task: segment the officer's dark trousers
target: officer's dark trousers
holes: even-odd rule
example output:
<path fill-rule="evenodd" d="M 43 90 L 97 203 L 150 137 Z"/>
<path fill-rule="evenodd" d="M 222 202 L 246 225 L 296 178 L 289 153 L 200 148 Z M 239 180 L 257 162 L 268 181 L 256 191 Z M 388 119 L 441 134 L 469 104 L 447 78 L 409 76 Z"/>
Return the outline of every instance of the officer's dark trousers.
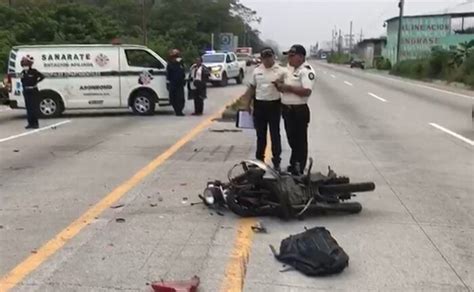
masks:
<path fill-rule="evenodd" d="M 30 126 L 38 126 L 38 120 L 39 112 L 38 114 L 39 106 L 39 93 L 38 89 L 25 89 L 23 92 L 27 114 L 28 124 Z"/>
<path fill-rule="evenodd" d="M 267 143 L 267 135 L 268 127 L 270 130 L 270 134 L 272 146 L 272 161 L 275 166 L 280 166 L 281 157 L 281 141 L 280 132 L 281 110 L 281 101 L 263 101 L 255 100 L 254 105 L 254 124 L 257 136 L 257 143 L 256 158 L 259 160 L 264 161 L 265 157 L 265 150 Z"/>
<path fill-rule="evenodd" d="M 207 90 L 206 85 L 204 82 L 200 82 L 196 81 L 195 84 L 196 88 L 194 96 L 194 101 L 195 113 L 197 114 L 201 114 L 203 113 L 204 103 L 204 99 L 206 99 L 207 94 Z"/>
<path fill-rule="evenodd" d="M 181 115 L 184 108 L 185 103 L 184 88 L 183 86 L 172 84 L 170 84 L 169 96 L 171 104 L 172 105 L 176 115 Z"/>
<path fill-rule="evenodd" d="M 305 104 L 303 105 L 282 105 L 282 111 L 288 142 L 292 150 L 290 160 L 290 165 L 294 168 L 298 162 L 300 164 L 300 173 L 305 169 L 308 153 L 308 136 L 307 131 L 310 120 L 310 114 L 309 107 Z"/>

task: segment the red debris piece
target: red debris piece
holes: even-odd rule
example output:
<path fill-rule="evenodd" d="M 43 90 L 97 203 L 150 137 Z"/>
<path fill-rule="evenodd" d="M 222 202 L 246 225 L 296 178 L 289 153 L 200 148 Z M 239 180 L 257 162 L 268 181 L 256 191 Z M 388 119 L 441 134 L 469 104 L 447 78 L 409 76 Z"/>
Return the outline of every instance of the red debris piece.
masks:
<path fill-rule="evenodd" d="M 184 281 L 165 281 L 155 282 L 151 285 L 154 291 L 155 292 L 197 292 L 197 289 L 200 283 L 200 281 L 199 277 L 195 276 L 190 280 Z"/>

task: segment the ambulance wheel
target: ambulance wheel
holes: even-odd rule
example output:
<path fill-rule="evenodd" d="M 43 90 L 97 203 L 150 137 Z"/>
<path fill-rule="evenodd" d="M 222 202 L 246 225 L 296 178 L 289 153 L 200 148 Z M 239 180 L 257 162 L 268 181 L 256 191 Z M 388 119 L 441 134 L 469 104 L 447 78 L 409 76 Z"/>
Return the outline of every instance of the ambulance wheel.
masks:
<path fill-rule="evenodd" d="M 243 82 L 244 77 L 244 73 L 243 70 L 240 70 L 238 77 L 236 79 L 237 84 L 242 84 Z"/>
<path fill-rule="evenodd" d="M 222 87 L 226 87 L 228 84 L 228 80 L 227 73 L 225 72 L 223 72 L 222 77 L 222 81 L 221 79 L 220 86 Z"/>
<path fill-rule="evenodd" d="M 154 113 L 156 104 L 154 99 L 153 96 L 149 93 L 145 91 L 140 91 L 135 94 L 133 98 L 131 106 L 134 113 L 134 114 L 141 115 L 151 115 Z"/>
<path fill-rule="evenodd" d="M 55 91 L 46 90 L 39 93 L 38 113 L 40 118 L 52 118 L 60 116 L 64 110 L 64 106 L 62 101 L 60 97 Z"/>

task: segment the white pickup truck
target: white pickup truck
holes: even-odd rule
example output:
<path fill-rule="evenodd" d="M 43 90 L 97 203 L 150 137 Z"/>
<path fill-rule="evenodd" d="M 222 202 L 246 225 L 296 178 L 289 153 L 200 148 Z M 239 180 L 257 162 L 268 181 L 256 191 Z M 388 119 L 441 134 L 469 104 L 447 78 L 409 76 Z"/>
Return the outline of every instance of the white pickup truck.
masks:
<path fill-rule="evenodd" d="M 229 79 L 235 79 L 237 82 L 237 84 L 242 84 L 245 74 L 246 65 L 245 61 L 238 61 L 235 53 L 231 52 L 208 52 L 202 56 L 203 64 L 210 69 L 210 75 L 209 80 L 213 85 L 227 86 Z"/>

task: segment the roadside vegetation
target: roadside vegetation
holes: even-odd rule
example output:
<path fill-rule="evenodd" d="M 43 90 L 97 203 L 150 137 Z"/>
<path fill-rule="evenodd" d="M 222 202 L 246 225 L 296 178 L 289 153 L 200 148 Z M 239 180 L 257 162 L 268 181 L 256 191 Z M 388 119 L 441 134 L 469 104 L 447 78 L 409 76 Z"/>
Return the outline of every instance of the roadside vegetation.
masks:
<path fill-rule="evenodd" d="M 350 54 L 340 53 L 333 53 L 328 56 L 327 61 L 328 63 L 339 64 L 349 64 L 351 59 L 351 58 Z"/>
<path fill-rule="evenodd" d="M 217 36 L 220 32 L 231 32 L 256 50 L 265 45 L 259 36 L 259 31 L 252 28 L 253 24 L 261 22 L 256 12 L 245 6 L 237 0 L 82 0 L 0 0 L 0 66 L 2 73 L 6 72 L 6 65 L 11 47 L 17 45 L 78 43 L 82 44 L 101 43 L 108 43 L 117 38 L 123 43 L 143 44 L 146 29 L 147 45 L 165 58 L 170 48 L 177 48 L 181 50 L 186 63 L 189 64 L 198 54 L 211 47 L 211 33 L 215 34 L 215 43 L 219 44 Z M 145 18 L 146 26 L 142 26 Z"/>
<path fill-rule="evenodd" d="M 391 74 L 420 80 L 443 80 L 449 82 L 457 82 L 462 83 L 474 89 L 474 39 L 472 42 L 459 44 L 457 49 L 455 50 L 434 49 L 429 57 L 415 60 L 404 60 L 394 66 L 390 72 Z"/>

